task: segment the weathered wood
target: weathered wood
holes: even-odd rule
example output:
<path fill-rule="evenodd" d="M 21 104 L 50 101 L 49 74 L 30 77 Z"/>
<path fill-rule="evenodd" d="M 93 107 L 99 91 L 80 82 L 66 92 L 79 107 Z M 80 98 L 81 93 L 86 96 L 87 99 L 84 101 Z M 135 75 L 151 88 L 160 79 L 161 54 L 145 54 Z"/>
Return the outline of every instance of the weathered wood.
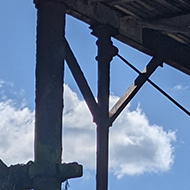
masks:
<path fill-rule="evenodd" d="M 136 94 L 140 89 L 149 77 L 156 69 L 159 66 L 163 63 L 163 61 L 155 57 L 153 58 L 152 58 L 148 65 L 146 67 L 143 71 L 136 79 L 132 84 L 127 90 L 124 94 L 113 107 L 110 111 L 109 114 L 110 120 L 110 124 L 112 124 L 122 111 Z"/>

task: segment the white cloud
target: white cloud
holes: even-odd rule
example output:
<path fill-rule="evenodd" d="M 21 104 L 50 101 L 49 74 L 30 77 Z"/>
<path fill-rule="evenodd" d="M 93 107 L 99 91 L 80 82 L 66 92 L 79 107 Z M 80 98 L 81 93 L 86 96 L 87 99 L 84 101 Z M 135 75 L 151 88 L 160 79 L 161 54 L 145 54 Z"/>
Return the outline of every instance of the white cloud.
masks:
<path fill-rule="evenodd" d="M 185 90 L 189 88 L 189 86 L 184 86 L 181 84 L 176 85 L 174 86 L 174 90 L 179 90 L 177 91 L 184 90 Z"/>
<path fill-rule="evenodd" d="M 169 170 L 174 161 L 173 152 L 174 149 L 170 143 L 176 139 L 175 132 L 168 132 L 164 131 L 162 127 L 155 125 L 150 125 L 146 116 L 142 112 L 138 107 L 136 111 L 130 112 L 128 111 L 124 112 L 116 122 L 114 126 L 111 130 L 110 139 L 110 165 L 111 169 L 117 177 L 121 177 L 126 174 L 129 175 L 141 174 L 145 172 L 150 172 L 165 171 Z"/>
<path fill-rule="evenodd" d="M 124 175 L 130 175 L 141 174 L 145 172 L 152 172 L 165 171 L 169 170 L 174 161 L 172 141 L 175 141 L 176 136 L 175 132 L 165 132 L 161 126 L 154 125 L 150 125 L 148 119 L 139 107 L 135 111 L 129 112 L 129 105 L 116 121 L 114 125 L 110 129 L 110 169 L 117 177 L 121 177 Z M 96 127 L 92 122 L 92 118 L 84 102 L 78 99 L 76 94 L 67 86 L 66 87 L 68 93 L 65 97 L 66 110 L 64 123 L 65 127 L 64 148 L 64 161 L 71 161 L 76 160 L 82 163 L 85 167 L 93 169 L 95 168 L 95 133 Z M 111 104 L 117 100 L 117 97 L 111 96 Z M 67 102 L 69 102 L 70 109 L 68 113 L 67 109 Z M 70 101 L 75 96 L 75 102 Z M 74 106 L 70 106 L 73 104 L 74 102 Z"/>
<path fill-rule="evenodd" d="M 150 125 L 148 119 L 139 107 L 135 111 L 129 112 L 129 105 L 116 121 L 114 125 L 110 129 L 110 171 L 114 173 L 118 178 L 124 175 L 129 175 L 142 174 L 145 172 L 152 172 L 165 171 L 169 170 L 174 161 L 172 141 L 174 141 L 176 137 L 175 132 L 167 132 L 160 126 L 154 125 Z M 92 117 L 84 101 L 79 99 L 76 93 L 75 93 L 65 84 L 65 98 L 64 123 L 63 162 L 69 162 L 76 161 L 84 165 L 84 169 L 95 169 L 96 143 L 96 126 L 92 121 Z M 0 156 L 7 164 L 24 163 L 33 158 L 33 148 L 34 112 L 25 107 L 26 108 L 17 108 L 11 100 L 4 102 L 0 102 Z M 115 96 L 111 96 L 111 104 L 119 99 Z"/>
<path fill-rule="evenodd" d="M 15 105 L 13 101 L 9 100 L 8 100 L 4 102 L 0 102 L 0 154 L 0 158 L 7 164 L 25 163 L 31 159 L 33 158 L 33 142 L 34 116 L 34 112 L 31 111 L 27 108 L 15 108 Z"/>

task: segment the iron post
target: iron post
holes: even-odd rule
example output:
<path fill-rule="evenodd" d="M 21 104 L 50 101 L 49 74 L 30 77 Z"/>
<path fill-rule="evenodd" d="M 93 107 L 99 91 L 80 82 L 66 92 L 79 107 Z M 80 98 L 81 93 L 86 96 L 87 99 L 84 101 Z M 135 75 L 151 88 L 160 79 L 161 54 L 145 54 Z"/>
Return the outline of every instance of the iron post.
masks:
<path fill-rule="evenodd" d="M 82 166 L 75 163 L 67 164 L 61 164 L 62 146 L 62 122 L 63 100 L 63 76 L 65 52 L 65 43 L 64 39 L 65 31 L 65 13 L 66 9 L 64 4 L 59 1 L 36 0 L 35 2 L 37 10 L 37 52 L 36 75 L 36 99 L 35 132 L 35 161 L 29 172 L 30 176 L 33 180 L 33 185 L 35 190 L 40 190 L 44 189 L 49 190 L 61 190 L 61 182 L 62 182 L 69 178 L 82 176 Z"/>
<path fill-rule="evenodd" d="M 61 182 L 55 177 L 58 169 L 61 163 L 62 143 L 62 121 L 63 99 L 63 74 L 64 46 L 63 41 L 65 25 L 65 5 L 57 2 L 49 1 L 40 1 L 36 2 L 37 14 L 37 47 L 36 80 L 36 104 L 35 127 L 35 158 L 36 170 L 38 170 L 38 177 L 35 177 L 34 182 L 34 189 L 39 190 L 43 189 L 50 190 L 61 190 Z"/>
<path fill-rule="evenodd" d="M 96 58 L 98 62 L 98 99 L 99 113 L 99 117 L 97 121 L 96 120 L 97 128 L 97 171 L 96 178 L 97 182 L 96 189 L 99 190 L 107 190 L 108 186 L 108 154 L 109 136 L 108 138 L 109 130 L 109 96 L 110 92 L 109 88 L 110 82 L 110 63 L 112 59 L 117 53 L 118 52 L 117 48 L 113 46 L 111 39 L 111 35 L 112 36 L 117 34 L 117 30 L 107 25 L 101 25 L 97 26 L 93 26 L 90 28 L 94 30 L 93 31 L 92 34 L 98 37 L 97 43 L 96 43 L 98 47 L 98 54 Z"/>

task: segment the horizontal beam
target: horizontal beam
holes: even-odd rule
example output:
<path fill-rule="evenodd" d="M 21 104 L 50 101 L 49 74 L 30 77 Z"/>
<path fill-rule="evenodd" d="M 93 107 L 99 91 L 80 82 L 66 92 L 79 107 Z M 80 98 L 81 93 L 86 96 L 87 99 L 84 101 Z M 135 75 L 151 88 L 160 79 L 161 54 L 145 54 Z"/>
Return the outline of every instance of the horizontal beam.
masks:
<path fill-rule="evenodd" d="M 147 28 L 156 30 L 161 31 L 167 33 L 177 34 L 179 33 L 189 35 L 190 33 L 190 28 L 188 26 L 184 25 L 177 25 L 167 24 L 163 22 L 163 23 L 161 22 L 156 22 L 157 21 L 154 22 L 141 22 L 142 29 L 143 28 Z M 155 22 L 157 23 L 155 25 Z M 172 21 L 171 22 L 172 24 Z"/>
<path fill-rule="evenodd" d="M 153 22 L 156 22 L 156 24 L 160 24 L 172 26 L 186 26 L 188 29 L 190 25 L 190 14 L 181 14 L 183 15 L 174 16 L 170 18 L 159 19 Z"/>

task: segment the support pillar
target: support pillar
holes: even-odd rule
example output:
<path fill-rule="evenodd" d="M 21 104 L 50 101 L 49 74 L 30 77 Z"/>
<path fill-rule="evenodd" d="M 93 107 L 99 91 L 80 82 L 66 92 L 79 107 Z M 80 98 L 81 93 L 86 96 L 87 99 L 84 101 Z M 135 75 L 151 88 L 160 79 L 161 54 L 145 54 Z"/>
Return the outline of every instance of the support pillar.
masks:
<path fill-rule="evenodd" d="M 94 26 L 90 28 L 94 30 L 93 31 L 92 34 L 98 37 L 97 45 L 98 47 L 98 54 L 96 58 L 98 62 L 98 98 L 99 114 L 98 121 L 96 121 L 97 127 L 97 173 L 96 177 L 97 183 L 96 189 L 99 190 L 107 190 L 108 186 L 108 155 L 109 135 L 108 137 L 109 131 L 109 97 L 110 91 L 109 93 L 110 75 L 110 63 L 112 59 L 117 53 L 117 48 L 116 48 L 112 45 L 111 36 L 115 35 L 118 31 L 106 25 L 101 25 L 99 26 Z"/>
<path fill-rule="evenodd" d="M 26 164 L 19 164 L 8 167 L 0 160 L 0 189 L 5 190 L 23 190 L 27 189 L 42 190 L 61 190 L 61 183 L 70 178 L 81 177 L 82 175 L 82 166 L 75 162 L 67 164 L 61 164 L 62 146 L 62 122 L 63 100 L 63 76 L 65 52 L 64 27 L 65 29 L 65 13 L 66 9 L 63 3 L 56 0 L 55 1 L 43 0 L 33 0 L 36 5 L 38 21 L 37 26 L 37 52 L 36 75 L 36 103 L 35 126 L 35 162 L 30 161 Z"/>
<path fill-rule="evenodd" d="M 65 5 L 55 1 L 36 1 L 37 15 L 37 52 L 36 75 L 36 111 L 35 120 L 36 118 L 35 127 L 35 164 L 38 175 L 34 179 L 34 190 L 40 190 L 44 189 L 49 190 L 61 190 L 61 181 L 56 177 L 61 163 L 62 145 L 62 121 L 63 99 L 63 76 L 64 46 L 63 41 L 65 25 Z"/>

